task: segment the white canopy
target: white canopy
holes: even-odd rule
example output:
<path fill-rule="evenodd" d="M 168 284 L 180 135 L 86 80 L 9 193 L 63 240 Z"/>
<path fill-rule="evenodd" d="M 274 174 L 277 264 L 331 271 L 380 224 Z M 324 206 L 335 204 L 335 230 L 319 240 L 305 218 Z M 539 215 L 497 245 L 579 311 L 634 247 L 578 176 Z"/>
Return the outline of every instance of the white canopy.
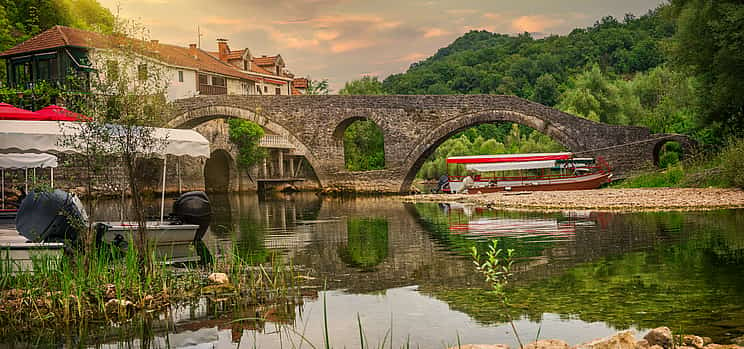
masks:
<path fill-rule="evenodd" d="M 49 167 L 54 168 L 58 166 L 58 160 L 56 156 L 50 154 L 42 153 L 38 154 L 34 153 L 9 153 L 5 154 L 0 154 L 0 168 L 5 169 L 39 168 Z"/>
<path fill-rule="evenodd" d="M 549 168 L 555 167 L 557 161 L 551 160 L 549 161 L 538 161 L 516 162 L 490 163 L 483 163 L 467 164 L 465 169 L 483 172 L 514 170 Z"/>
<path fill-rule="evenodd" d="M 52 121 L 34 121 L 0 120 L 0 153 L 10 153 L 27 152 L 42 153 L 46 152 L 57 153 L 75 153 L 80 151 L 68 145 L 62 145 L 65 139 L 80 133 L 81 123 Z M 164 147 L 157 153 L 178 156 L 188 155 L 194 157 L 210 157 L 209 141 L 196 131 L 180 129 L 154 128 L 153 137 L 164 142 Z M 122 126 L 115 125 L 106 125 L 114 131 Z"/>

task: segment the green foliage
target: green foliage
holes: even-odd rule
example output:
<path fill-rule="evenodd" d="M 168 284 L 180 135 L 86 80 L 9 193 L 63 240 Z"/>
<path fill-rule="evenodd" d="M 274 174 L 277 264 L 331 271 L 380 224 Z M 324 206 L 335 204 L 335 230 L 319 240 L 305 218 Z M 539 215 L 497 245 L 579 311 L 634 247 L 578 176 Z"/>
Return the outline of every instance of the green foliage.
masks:
<path fill-rule="evenodd" d="M 561 151 L 565 149 L 562 145 L 558 144 L 549 137 L 527 127 L 511 123 L 501 123 L 497 124 L 484 124 L 473 127 L 459 133 L 444 141 L 424 163 L 418 173 L 418 178 L 427 179 L 437 179 L 442 175 L 448 173 L 447 169 L 446 158 L 453 156 L 516 153 L 549 152 Z M 451 175 L 460 175 L 464 173 L 464 167 L 451 166 Z"/>
<path fill-rule="evenodd" d="M 721 153 L 721 167 L 723 176 L 730 186 L 741 188 L 744 188 L 744 155 L 744 138 L 740 138 L 738 139 L 733 139 L 729 140 L 729 144 L 725 147 Z"/>
<path fill-rule="evenodd" d="M 102 6 L 95 0 L 0 0 L 0 53 L 37 34 L 56 25 L 63 25 L 88 30 L 95 30 L 108 33 L 114 31 L 115 19 L 110 11 Z M 5 80 L 4 60 L 0 65 L 0 80 Z"/>
<path fill-rule="evenodd" d="M 379 95 L 384 94 L 382 86 L 382 82 L 376 77 L 369 76 L 365 76 L 360 79 L 350 81 L 346 82 L 343 88 L 339 92 L 339 94 L 344 95 Z"/>
<path fill-rule="evenodd" d="M 264 131 L 262 127 L 252 122 L 243 119 L 235 118 L 228 119 L 229 133 L 229 140 L 238 146 L 238 157 L 237 162 L 239 167 L 245 169 L 249 168 L 257 163 L 261 160 L 266 157 L 266 149 L 259 147 L 260 140 L 264 135 Z"/>
<path fill-rule="evenodd" d="M 306 94 L 311 95 L 325 95 L 329 94 L 328 79 L 324 79 L 322 80 L 309 80 L 308 83 L 307 90 Z"/>
<path fill-rule="evenodd" d="M 349 125 L 343 133 L 345 166 L 349 171 L 363 171 L 383 169 L 385 166 L 384 141 L 384 137 L 380 128 L 371 120 L 358 120 Z"/>
<path fill-rule="evenodd" d="M 472 246 L 471 252 L 471 256 L 478 272 L 482 274 L 486 282 L 489 284 L 502 307 L 502 311 L 506 314 L 511 313 L 511 307 L 506 288 L 512 275 L 511 269 L 513 264 L 514 249 L 507 249 L 504 254 L 504 251 L 498 247 L 498 240 L 493 240 L 486 252 L 485 256 L 481 256 L 477 248 Z M 522 343 L 511 316 L 509 316 L 509 321 L 514 331 L 514 334 L 521 348 L 523 347 Z"/>
<path fill-rule="evenodd" d="M 720 144 L 726 139 L 722 136 L 729 134 L 742 134 L 744 127 L 744 66 L 744 38 L 741 34 L 744 26 L 744 4 L 736 0 L 709 1 L 697 0 L 676 0 L 671 2 L 670 14 L 675 21 L 677 30 L 670 44 L 671 60 L 677 70 L 695 76 L 700 85 L 699 92 L 701 96 L 697 101 L 697 105 L 701 112 L 700 124 L 714 129 L 717 136 L 714 140 Z"/>
<path fill-rule="evenodd" d="M 472 31 L 464 35 L 426 60 L 412 64 L 406 73 L 390 75 L 383 82 L 384 92 L 391 94 L 459 94 L 482 93 L 512 94 L 551 105 L 556 102 L 555 97 L 561 92 L 569 77 L 581 72 L 588 66 L 598 64 L 601 70 L 613 74 L 627 74 L 648 70 L 664 62 L 665 58 L 659 46 L 661 39 L 670 37 L 673 33 L 672 23 L 656 10 L 638 18 L 629 15 L 622 23 L 609 16 L 604 18 L 591 27 L 583 29 L 575 29 L 567 36 L 552 36 L 537 40 L 525 33 L 517 36 L 490 33 L 485 31 Z"/>
<path fill-rule="evenodd" d="M 342 260 L 350 266 L 361 268 L 365 270 L 372 270 L 373 267 L 381 263 L 388 256 L 388 221 L 383 218 L 349 218 L 347 221 L 347 245 L 345 249 L 340 249 L 339 252 Z"/>

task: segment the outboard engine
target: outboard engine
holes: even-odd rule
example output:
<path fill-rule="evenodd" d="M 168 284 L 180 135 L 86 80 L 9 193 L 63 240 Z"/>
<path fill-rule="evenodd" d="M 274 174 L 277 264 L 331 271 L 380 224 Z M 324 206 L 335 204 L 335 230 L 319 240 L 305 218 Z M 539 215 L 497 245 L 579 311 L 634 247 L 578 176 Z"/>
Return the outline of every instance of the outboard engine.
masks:
<path fill-rule="evenodd" d="M 79 222 L 79 224 L 85 224 L 87 217 L 81 202 L 78 198 L 62 190 L 57 189 L 52 192 L 30 192 L 22 202 L 18 210 L 15 222 L 17 231 L 29 240 L 36 242 L 51 242 L 76 241 L 78 238 L 80 225 L 76 227 L 72 222 Z"/>
<path fill-rule="evenodd" d="M 195 241 L 201 240 L 205 233 L 211 221 L 211 206 L 208 197 L 205 192 L 199 191 L 192 191 L 183 194 L 177 198 L 173 205 L 172 216 L 176 217 L 183 223 L 199 225 L 199 227 L 195 235 Z"/>

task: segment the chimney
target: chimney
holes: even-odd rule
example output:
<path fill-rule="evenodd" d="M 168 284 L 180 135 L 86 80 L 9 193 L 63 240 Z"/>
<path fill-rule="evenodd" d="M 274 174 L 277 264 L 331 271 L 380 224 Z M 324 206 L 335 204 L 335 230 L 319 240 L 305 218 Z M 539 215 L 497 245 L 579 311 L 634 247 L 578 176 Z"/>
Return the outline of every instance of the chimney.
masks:
<path fill-rule="evenodd" d="M 229 45 L 228 47 L 227 39 L 217 39 L 218 50 L 218 54 L 219 60 L 227 62 L 227 57 L 230 52 Z"/>
<path fill-rule="evenodd" d="M 197 58 L 197 45 L 192 43 L 193 44 L 189 44 L 189 51 L 191 55 L 195 58 Z"/>

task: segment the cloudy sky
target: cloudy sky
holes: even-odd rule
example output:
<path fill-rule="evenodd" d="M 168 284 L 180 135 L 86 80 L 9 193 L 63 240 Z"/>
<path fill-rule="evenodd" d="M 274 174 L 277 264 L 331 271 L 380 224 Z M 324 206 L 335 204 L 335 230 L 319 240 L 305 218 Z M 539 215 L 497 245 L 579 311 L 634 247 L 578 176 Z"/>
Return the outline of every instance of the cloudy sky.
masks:
<path fill-rule="evenodd" d="M 347 81 L 366 75 L 378 76 L 382 79 L 392 73 L 403 72 L 412 63 L 428 57 L 467 31 L 484 29 L 494 32 L 506 33 L 531 32 L 539 36 L 549 34 L 567 34 L 572 28 L 589 26 L 602 16 L 609 15 L 621 18 L 627 13 L 639 15 L 659 5 L 660 0 L 385 0 L 98 0 L 105 6 L 125 17 L 134 19 L 149 28 L 151 37 L 162 42 L 186 46 L 197 41 L 197 25 L 201 31 L 201 48 L 216 51 L 216 38 L 227 38 L 232 49 L 248 47 L 253 55 L 273 55 L 279 53 L 284 57 L 289 69 L 299 76 L 308 76 L 313 79 L 328 79 L 333 90 L 338 90 Z"/>

